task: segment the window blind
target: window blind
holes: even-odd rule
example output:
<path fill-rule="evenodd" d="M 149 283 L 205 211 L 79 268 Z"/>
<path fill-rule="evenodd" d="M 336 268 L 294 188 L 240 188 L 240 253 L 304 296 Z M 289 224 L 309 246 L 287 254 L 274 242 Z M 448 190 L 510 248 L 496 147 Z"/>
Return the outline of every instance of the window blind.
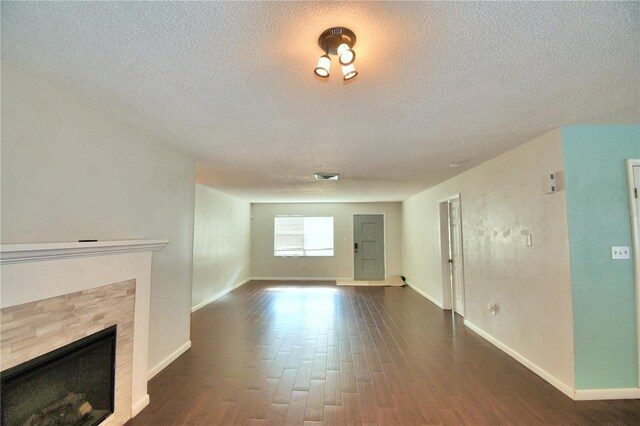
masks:
<path fill-rule="evenodd" d="M 274 256 L 333 256 L 334 252 L 333 217 L 314 217 L 292 216 L 276 216 L 274 219 Z"/>
<path fill-rule="evenodd" d="M 303 240 L 304 228 L 303 216 L 276 216 L 274 222 L 275 233 L 274 240 L 274 256 L 304 256 L 304 244 Z"/>

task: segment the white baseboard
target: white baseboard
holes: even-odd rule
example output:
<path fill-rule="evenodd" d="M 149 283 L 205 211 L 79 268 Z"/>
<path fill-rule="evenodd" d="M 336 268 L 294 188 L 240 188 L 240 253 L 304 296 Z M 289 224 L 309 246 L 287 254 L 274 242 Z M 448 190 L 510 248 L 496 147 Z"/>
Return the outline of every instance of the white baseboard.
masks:
<path fill-rule="evenodd" d="M 252 277 L 251 280 L 262 281 L 327 281 L 346 280 L 350 280 L 353 278 L 337 277 Z"/>
<path fill-rule="evenodd" d="M 191 308 L 191 313 L 193 313 L 225 295 L 239 287 L 245 284 L 251 280 L 251 278 L 248 278 L 238 283 L 227 289 L 200 303 L 196 305 Z"/>
<path fill-rule="evenodd" d="M 500 349 L 528 368 L 569 397 L 575 400 L 575 393 L 574 389 L 557 378 L 536 364 L 531 361 L 521 354 L 505 344 L 484 331 L 477 326 L 465 319 L 464 324 L 470 329 Z"/>
<path fill-rule="evenodd" d="M 148 394 L 145 395 L 145 396 L 140 399 L 132 405 L 132 411 L 131 416 L 132 418 L 136 416 L 138 414 L 150 403 L 150 399 Z"/>
<path fill-rule="evenodd" d="M 147 380 L 150 380 L 156 375 L 190 348 L 191 348 L 191 341 L 189 340 L 184 344 L 163 360 L 155 366 L 148 371 Z"/>
<path fill-rule="evenodd" d="M 438 301 L 429 295 L 427 293 L 408 282 L 406 282 L 407 285 L 414 290 L 424 297 L 437 306 L 441 309 L 443 309 L 442 303 Z"/>
<path fill-rule="evenodd" d="M 575 391 L 575 400 L 600 400 L 623 399 L 636 399 L 640 398 L 640 388 L 616 388 L 612 389 L 600 389 L 578 390 Z"/>

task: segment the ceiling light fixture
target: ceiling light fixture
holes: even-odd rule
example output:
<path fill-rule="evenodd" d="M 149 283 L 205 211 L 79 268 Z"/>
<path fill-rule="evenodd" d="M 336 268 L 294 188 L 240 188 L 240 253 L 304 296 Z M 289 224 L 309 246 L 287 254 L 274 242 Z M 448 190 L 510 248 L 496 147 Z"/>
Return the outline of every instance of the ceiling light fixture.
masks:
<path fill-rule="evenodd" d="M 353 47 L 356 41 L 356 37 L 352 30 L 342 27 L 336 27 L 325 30 L 319 37 L 318 43 L 325 53 L 320 58 L 314 72 L 318 76 L 322 78 L 328 78 L 330 74 L 330 67 L 331 61 L 329 55 L 337 55 L 339 62 L 342 67 L 344 81 L 352 79 L 358 75 L 354 65 L 356 55 Z"/>

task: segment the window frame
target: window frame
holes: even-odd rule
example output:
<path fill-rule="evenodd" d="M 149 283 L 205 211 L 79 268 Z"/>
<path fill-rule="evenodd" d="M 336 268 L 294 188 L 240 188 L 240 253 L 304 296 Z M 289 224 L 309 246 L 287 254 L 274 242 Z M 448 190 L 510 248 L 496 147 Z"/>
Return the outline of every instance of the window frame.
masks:
<path fill-rule="evenodd" d="M 274 236 L 273 253 L 274 257 L 335 257 L 335 217 L 330 215 L 320 216 L 316 215 L 312 216 L 296 215 L 275 215 L 273 223 L 274 225 Z M 305 219 L 330 219 L 331 227 L 331 247 L 309 248 L 305 247 L 305 236 L 310 239 L 312 232 L 305 232 Z M 300 237 L 301 241 L 298 247 L 292 247 L 287 250 L 285 241 L 279 247 L 278 243 L 287 237 L 283 235 L 283 229 L 286 225 L 278 226 L 278 219 L 301 218 L 301 230 Z M 289 238 L 294 241 L 288 244 L 295 244 L 296 234 L 292 233 Z M 281 254 L 286 251 L 289 254 Z M 324 237 L 329 237 L 326 233 Z"/>

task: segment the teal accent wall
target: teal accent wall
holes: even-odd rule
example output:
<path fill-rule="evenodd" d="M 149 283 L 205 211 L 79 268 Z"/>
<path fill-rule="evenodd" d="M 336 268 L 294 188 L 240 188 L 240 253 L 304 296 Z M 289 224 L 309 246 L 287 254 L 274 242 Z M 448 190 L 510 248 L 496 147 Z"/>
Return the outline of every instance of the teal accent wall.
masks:
<path fill-rule="evenodd" d="M 575 357 L 575 375 L 576 389 L 630 388 L 638 386 L 638 337 L 636 317 L 636 303 L 633 260 L 611 260 L 611 246 L 632 246 L 632 234 L 629 209 L 628 184 L 625 160 L 631 158 L 640 159 L 640 126 L 573 126 L 562 128 L 562 138 L 572 283 Z"/>

